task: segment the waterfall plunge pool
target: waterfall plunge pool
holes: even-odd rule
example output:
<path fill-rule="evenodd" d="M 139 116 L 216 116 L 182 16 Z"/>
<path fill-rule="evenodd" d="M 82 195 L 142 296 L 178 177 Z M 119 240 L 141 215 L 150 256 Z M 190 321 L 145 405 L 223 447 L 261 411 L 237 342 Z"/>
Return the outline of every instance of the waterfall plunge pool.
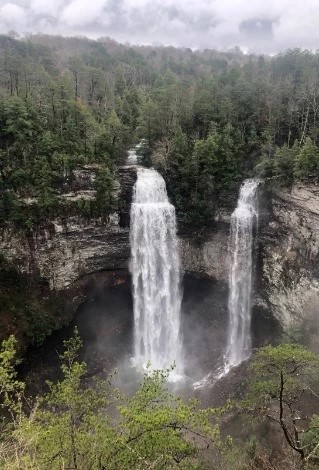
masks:
<path fill-rule="evenodd" d="M 127 281 L 98 291 L 93 287 L 87 301 L 80 306 L 71 324 L 54 333 L 47 338 L 42 346 L 30 348 L 19 368 L 19 375 L 27 381 L 27 394 L 32 395 L 40 394 L 46 391 L 46 380 L 54 381 L 60 378 L 60 362 L 59 355 L 63 350 L 63 341 L 71 336 L 76 325 L 83 341 L 80 359 L 87 363 L 88 371 L 86 379 L 90 381 L 94 376 L 105 377 L 117 367 L 119 371 L 120 384 L 128 393 L 132 384 L 134 390 L 140 379 L 129 364 L 133 353 L 133 305 L 130 279 L 127 275 Z M 228 289 L 226 285 L 184 274 L 183 283 L 183 297 L 181 313 L 181 327 L 184 344 L 184 353 L 185 375 L 190 379 L 178 384 L 178 393 L 195 394 L 190 384 L 199 380 L 216 368 L 222 359 L 227 341 L 227 311 Z M 275 320 L 267 312 L 259 308 L 253 311 L 252 326 L 253 347 L 275 342 L 279 336 L 280 330 Z M 221 381 L 217 388 L 208 392 L 202 391 L 198 392 L 201 399 L 210 406 L 215 399 L 214 394 L 228 398 L 229 379 L 237 381 L 242 374 L 242 368 L 235 369 L 225 381 Z"/>

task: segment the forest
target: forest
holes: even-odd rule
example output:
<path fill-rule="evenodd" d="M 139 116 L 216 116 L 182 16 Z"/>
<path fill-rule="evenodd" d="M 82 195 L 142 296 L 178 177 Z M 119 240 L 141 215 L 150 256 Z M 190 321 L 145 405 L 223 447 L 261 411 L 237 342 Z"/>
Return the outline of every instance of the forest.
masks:
<path fill-rule="evenodd" d="M 200 52 L 182 48 L 121 45 L 106 37 L 96 41 L 83 38 L 68 38 L 40 35 L 30 35 L 23 39 L 14 39 L 13 35 L 0 37 L 0 83 L 1 221 L 14 223 L 21 228 L 28 229 L 59 213 L 77 213 L 87 217 L 106 216 L 112 199 L 112 182 L 118 166 L 123 164 L 128 149 L 143 139 L 141 151 L 144 163 L 153 165 L 165 176 L 170 194 L 180 216 L 187 223 L 196 223 L 199 227 L 209 225 L 218 208 L 228 204 L 234 191 L 245 177 L 255 174 L 268 179 L 271 185 L 291 187 L 294 182 L 318 178 L 319 161 L 318 142 L 319 84 L 318 72 L 319 54 L 304 50 L 290 50 L 273 57 L 244 55 L 239 48 L 227 53 L 205 50 Z M 99 164 L 99 176 L 96 182 L 98 196 L 95 201 L 81 201 L 73 205 L 59 197 L 62 189 L 72 188 L 73 169 L 85 164 Z"/>

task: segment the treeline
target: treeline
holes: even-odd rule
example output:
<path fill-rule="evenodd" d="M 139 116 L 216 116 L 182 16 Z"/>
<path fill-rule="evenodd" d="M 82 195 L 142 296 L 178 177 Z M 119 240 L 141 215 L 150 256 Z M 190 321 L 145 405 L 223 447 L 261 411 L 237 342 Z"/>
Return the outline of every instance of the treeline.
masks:
<path fill-rule="evenodd" d="M 165 174 L 171 197 L 184 221 L 203 226 L 210 223 L 214 213 L 221 205 L 227 205 L 237 191 L 238 185 L 247 176 L 262 175 L 274 183 L 290 187 L 294 181 L 316 179 L 318 171 L 319 54 L 300 50 L 292 50 L 274 57 L 243 55 L 238 48 L 225 54 L 207 50 L 200 52 L 174 48 L 121 45 L 105 37 L 97 41 L 82 38 L 66 38 L 42 35 L 32 35 L 18 40 L 8 36 L 0 36 L 0 158 L 1 190 L 0 217 L 2 221 L 10 219 L 21 221 L 25 216 L 20 199 L 35 198 L 39 203 L 35 214 L 29 214 L 29 226 L 40 220 L 54 216 L 56 207 L 63 213 L 62 201 L 55 199 L 63 187 L 70 185 L 74 169 L 87 163 L 99 163 L 104 181 L 100 182 L 104 191 L 99 203 L 88 207 L 80 203 L 77 212 L 95 216 L 106 215 L 111 198 L 113 182 L 118 165 L 124 162 L 128 148 L 144 138 L 141 152 L 145 163 L 152 164 Z"/>

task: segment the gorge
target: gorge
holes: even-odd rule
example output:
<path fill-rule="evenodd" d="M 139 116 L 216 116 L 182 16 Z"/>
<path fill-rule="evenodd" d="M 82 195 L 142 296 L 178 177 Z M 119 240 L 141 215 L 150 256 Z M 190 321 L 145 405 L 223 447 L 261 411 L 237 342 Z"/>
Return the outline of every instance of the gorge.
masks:
<path fill-rule="evenodd" d="M 102 224 L 98 221 L 87 222 L 78 218 L 69 218 L 63 221 L 55 220 L 45 227 L 33 232 L 31 237 L 10 227 L 2 230 L 0 245 L 2 252 L 8 260 L 18 259 L 19 270 L 31 274 L 39 273 L 53 291 L 64 292 L 78 304 L 85 299 L 88 286 L 95 286 L 100 289 L 125 279 L 130 255 L 129 238 L 129 216 L 133 187 L 136 180 L 136 166 L 125 166 L 120 169 L 120 176 L 117 192 L 117 201 L 107 223 Z M 261 198 L 256 273 L 256 288 L 253 294 L 253 322 L 256 315 L 268 316 L 270 311 L 284 330 L 294 325 L 307 324 L 318 304 L 319 289 L 317 279 L 318 241 L 318 217 L 319 197 L 315 187 L 306 188 L 299 185 L 290 193 L 286 191 L 278 192 L 271 197 L 265 192 Z M 226 288 L 228 281 L 229 264 L 228 251 L 228 235 L 230 231 L 230 211 L 217 213 L 212 229 L 208 229 L 199 237 L 192 231 L 179 229 L 178 235 L 182 270 L 196 277 L 209 279 Z M 94 176 L 94 169 L 79 170 L 83 187 L 82 191 L 91 191 L 90 181 Z M 12 325 L 8 324 L 2 331 L 12 331 Z M 298 282 L 298 291 L 294 289 Z"/>
<path fill-rule="evenodd" d="M 247 372 L 246 360 L 253 349 L 268 344 L 276 344 L 283 329 L 288 335 L 291 325 L 305 325 L 305 336 L 314 351 L 317 347 L 313 316 L 298 316 L 303 307 L 285 294 L 281 287 L 293 289 L 277 271 L 278 252 L 290 262 L 291 275 L 295 275 L 296 262 L 302 263 L 296 254 L 291 259 L 291 250 L 301 250 L 311 229 L 315 232 L 313 213 L 307 215 L 307 202 L 315 197 L 296 188 L 289 194 L 283 192 L 270 197 L 263 183 L 258 180 L 246 180 L 238 191 L 237 208 L 218 214 L 212 227 L 200 236 L 193 231 L 176 232 L 175 209 L 169 202 L 163 177 L 156 170 L 139 168 L 134 161 L 121 168 L 115 210 L 106 223 L 78 221 L 74 218 L 60 223 L 64 230 L 48 231 L 44 237 L 34 233 L 34 244 L 30 245 L 33 263 L 26 264 L 25 269 L 42 269 L 54 259 L 58 269 L 47 277 L 52 289 L 75 301 L 76 312 L 70 325 L 50 335 L 42 346 L 29 349 L 18 373 L 26 381 L 28 397 L 47 393 L 46 380 L 56 381 L 59 377 L 60 358 L 63 350 L 63 341 L 71 337 L 76 326 L 83 340 L 80 358 L 88 364 L 84 383 L 90 387 L 96 377 L 103 378 L 118 369 L 115 385 L 130 396 L 136 389 L 140 376 L 133 373 L 129 360 L 133 358 L 133 364 L 139 371 L 144 369 L 149 358 L 151 368 L 166 368 L 175 362 L 172 390 L 185 398 L 191 394 L 200 399 L 204 406 L 221 406 L 227 398 L 237 399 L 244 388 L 243 377 Z M 303 272 L 303 286 L 315 285 L 316 247 L 315 243 Z M 228 343 L 226 361 L 219 381 L 203 380 L 219 367 Z M 222 426 L 223 431 L 236 435 L 239 416 L 234 421 L 228 417 Z M 294 220 L 291 213 L 304 219 L 306 229 L 300 233 L 287 224 Z M 297 319 L 281 319 L 280 313 L 283 306 L 289 310 L 294 305 L 300 309 L 295 311 Z M 12 233 L 3 240 L 13 251 L 18 249 Z M 315 289 L 303 299 L 315 306 L 318 293 Z M 297 237 L 283 250 L 282 240 L 288 233 Z M 28 260 L 26 247 L 20 239 L 19 249 L 24 249 L 24 260 Z M 286 205 L 287 197 L 296 199 L 293 207 L 289 198 L 289 213 Z M 184 293 L 182 301 L 180 286 L 182 276 Z M 307 334 L 306 325 L 311 324 L 311 335 Z M 258 191 L 258 233 L 256 228 Z M 58 256 L 62 247 L 65 257 Z"/>
<path fill-rule="evenodd" d="M 101 359 L 112 348 L 120 358 L 123 353 L 135 357 L 137 352 L 128 345 L 133 343 L 132 307 L 125 307 L 119 315 L 120 322 L 116 328 L 124 328 L 127 347 L 114 346 L 111 337 L 104 346 L 105 337 L 109 338 L 108 314 L 113 325 L 117 315 L 109 305 L 104 312 L 103 304 L 108 305 L 108 292 L 114 297 L 114 305 L 118 305 L 116 292 L 125 287 L 125 302 L 130 305 L 128 268 L 130 256 L 129 214 L 138 170 L 133 164 L 121 168 L 117 192 L 120 210 L 115 209 L 108 222 L 102 224 L 70 219 L 60 226 L 55 222 L 57 230 L 35 233 L 32 245 L 19 234 L 3 232 L 2 247 L 9 258 L 12 251 L 21 252 L 21 269 L 28 271 L 35 269 L 47 278 L 52 288 L 75 302 L 75 307 L 85 301 L 81 309 L 81 334 L 97 337 L 96 342 L 88 343 L 86 358 L 92 357 L 88 349 L 100 351 Z M 316 287 L 316 221 L 313 217 L 313 211 L 308 212 L 307 203 L 310 199 L 313 208 L 316 195 L 296 187 L 291 194 L 283 193 L 271 196 L 260 187 L 259 232 L 256 241 L 256 265 L 254 287 L 252 294 L 252 348 L 269 343 L 283 330 L 288 331 L 296 325 L 304 330 L 312 346 L 316 351 L 315 319 L 314 315 L 306 315 L 302 309 L 300 297 L 294 294 L 294 286 L 297 281 L 295 270 L 297 264 L 302 270 L 302 282 L 299 288 L 306 287 L 302 301 L 314 306 L 318 303 L 318 291 Z M 195 380 L 201 380 L 205 374 L 219 366 L 227 341 L 228 308 L 227 304 L 230 261 L 228 251 L 231 217 L 231 210 L 217 215 L 213 227 L 199 237 L 190 230 L 178 233 L 179 250 L 181 255 L 181 269 L 185 276 L 186 287 L 182 309 L 183 340 L 189 345 L 185 359 L 188 373 Z M 296 254 L 306 246 L 311 232 L 314 241 L 313 251 L 301 261 Z M 284 273 L 278 271 L 278 255 L 291 270 L 291 276 L 287 278 Z M 91 361 L 93 369 L 98 369 L 103 365 L 96 355 Z M 289 229 L 290 249 L 281 242 Z M 300 233 L 299 225 L 293 225 L 302 216 L 306 224 Z M 101 323 L 99 335 L 95 331 L 94 322 Z M 95 299 L 99 308 L 94 310 L 90 302 Z M 281 316 L 287 309 L 292 313 L 288 316 Z M 198 349 L 197 358 L 191 351 Z M 86 178 L 85 183 L 87 189 L 90 184 Z M 51 262 L 51 270 L 45 269 Z M 110 364 L 116 365 L 115 357 Z M 308 335 L 309 324 L 313 325 Z M 289 199 L 289 212 L 286 206 Z M 197 309 L 201 309 L 200 317 Z M 90 170 L 91 178 L 94 173 Z"/>
<path fill-rule="evenodd" d="M 36 34 L 17 35 L 13 30 L 0 35 L 0 468 L 6 470 L 40 469 L 119 470 L 191 468 L 224 470 L 311 469 L 319 465 L 319 379 L 319 137 L 318 128 L 319 52 L 293 49 L 270 56 L 256 54 L 236 48 L 225 51 L 166 46 L 121 44 L 108 37 L 94 39 Z M 185 8 L 152 3 L 137 15 L 153 33 L 159 19 L 165 16 L 165 24 L 187 21 L 190 41 L 197 39 L 191 32 L 220 34 L 224 26 L 208 14 L 196 15 L 197 3 L 191 7 L 194 14 L 186 19 Z M 89 20 L 99 7 L 103 35 L 108 33 L 107 21 L 125 10 L 121 2 L 78 7 L 63 0 L 63 12 L 75 8 L 74 21 L 84 12 Z M 244 40 L 250 35 L 264 41 L 279 24 L 247 19 L 238 25 Z M 8 3 L 0 9 L 3 14 L 21 14 L 23 8 Z M 44 9 L 43 24 L 54 26 Z M 98 35 L 93 23 L 87 28 Z"/>

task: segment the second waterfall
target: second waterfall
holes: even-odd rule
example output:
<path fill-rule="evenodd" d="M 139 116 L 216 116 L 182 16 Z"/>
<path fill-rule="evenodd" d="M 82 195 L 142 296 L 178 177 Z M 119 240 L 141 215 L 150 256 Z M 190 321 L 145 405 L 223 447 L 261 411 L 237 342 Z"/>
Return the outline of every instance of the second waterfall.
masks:
<path fill-rule="evenodd" d="M 134 316 L 134 365 L 143 368 L 149 362 L 152 369 L 165 369 L 169 367 L 175 362 L 176 366 L 173 376 L 177 377 L 183 374 L 183 367 L 180 324 L 181 296 L 180 281 L 180 265 L 176 232 L 176 222 L 174 206 L 169 202 L 166 190 L 165 181 L 155 169 L 139 169 L 137 180 L 135 185 L 131 210 L 131 227 L 130 232 L 131 254 L 131 268 L 133 288 Z"/>
<path fill-rule="evenodd" d="M 245 181 L 241 187 L 237 206 L 231 217 L 231 232 L 230 241 L 231 261 L 229 277 L 229 297 L 228 301 L 229 321 L 228 344 L 226 358 L 225 373 L 232 367 L 238 365 L 249 357 L 251 352 L 251 333 L 250 333 L 251 321 L 252 272 L 253 231 L 254 222 L 257 217 L 257 189 L 259 184 L 259 180 L 250 180 Z"/>

